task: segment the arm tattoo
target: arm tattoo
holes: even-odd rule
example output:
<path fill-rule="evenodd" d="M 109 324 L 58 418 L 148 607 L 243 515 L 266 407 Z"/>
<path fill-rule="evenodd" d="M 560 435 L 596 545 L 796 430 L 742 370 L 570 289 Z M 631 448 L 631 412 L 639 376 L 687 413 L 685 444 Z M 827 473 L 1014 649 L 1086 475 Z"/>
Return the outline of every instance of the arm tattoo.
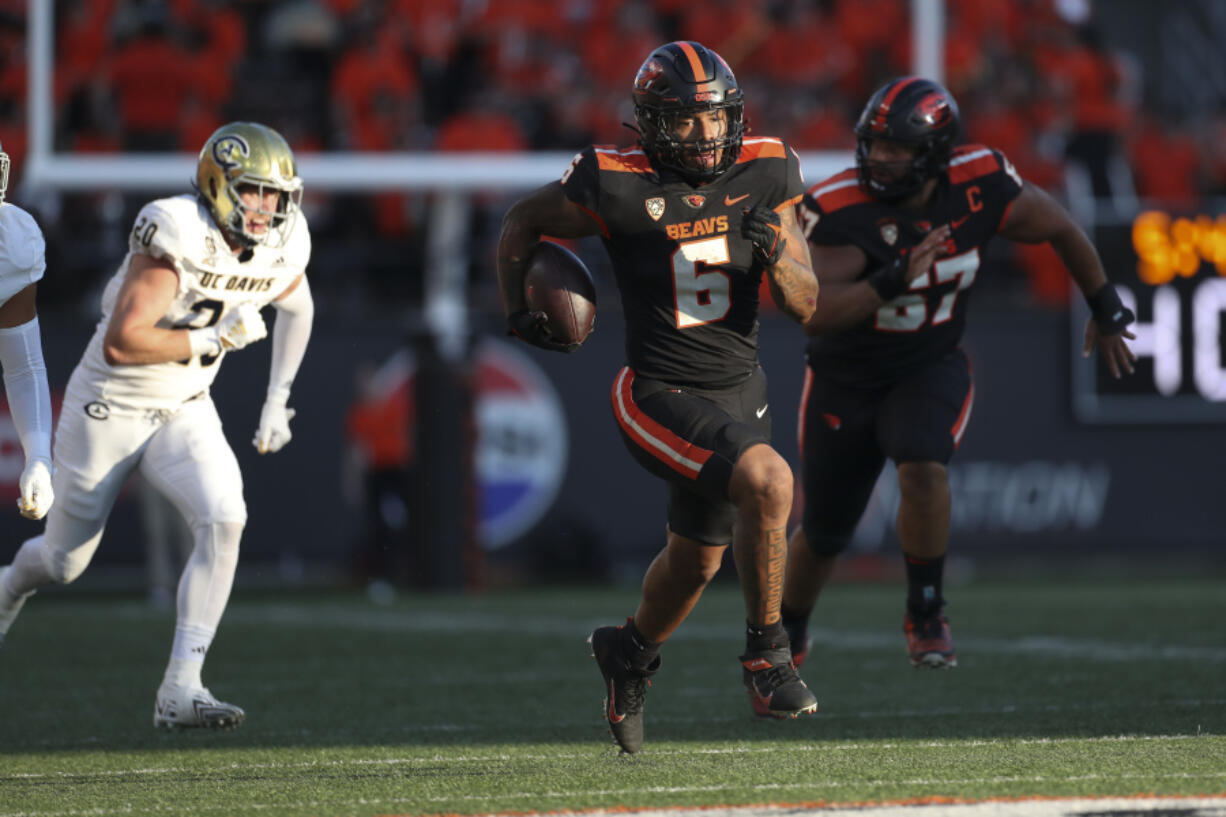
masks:
<path fill-rule="evenodd" d="M 781 310 L 793 319 L 802 322 L 811 315 L 815 306 L 817 289 L 815 277 L 808 265 L 785 253 L 775 265 L 768 269 L 768 278 L 772 296 Z"/>

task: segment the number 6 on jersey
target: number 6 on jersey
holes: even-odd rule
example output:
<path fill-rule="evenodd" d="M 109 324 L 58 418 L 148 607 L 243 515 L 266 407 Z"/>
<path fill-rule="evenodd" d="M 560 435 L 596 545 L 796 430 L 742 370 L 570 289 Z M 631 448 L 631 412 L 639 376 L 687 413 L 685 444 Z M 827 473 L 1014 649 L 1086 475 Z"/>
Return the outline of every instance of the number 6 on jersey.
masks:
<path fill-rule="evenodd" d="M 731 259 L 726 235 L 681 243 L 672 256 L 676 326 L 682 329 L 722 320 L 730 311 L 730 276 L 721 269 L 709 269 L 709 265 L 729 264 Z"/>

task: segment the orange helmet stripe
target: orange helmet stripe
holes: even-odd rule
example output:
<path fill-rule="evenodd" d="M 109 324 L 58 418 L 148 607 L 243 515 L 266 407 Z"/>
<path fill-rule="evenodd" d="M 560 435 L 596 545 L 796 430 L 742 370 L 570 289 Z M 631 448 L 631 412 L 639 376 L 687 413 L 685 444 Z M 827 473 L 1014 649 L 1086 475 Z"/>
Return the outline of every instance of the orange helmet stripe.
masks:
<path fill-rule="evenodd" d="M 703 68 L 701 60 L 694 48 L 687 41 L 678 41 L 677 44 L 686 56 L 695 80 L 698 85 L 698 91 L 701 92 L 708 90 L 705 80 L 705 71 Z"/>
<path fill-rule="evenodd" d="M 884 121 L 894 101 L 900 92 L 906 87 L 914 82 L 918 81 L 918 77 L 910 77 L 896 83 L 887 93 L 883 98 L 874 117 L 874 122 L 879 118 Z"/>

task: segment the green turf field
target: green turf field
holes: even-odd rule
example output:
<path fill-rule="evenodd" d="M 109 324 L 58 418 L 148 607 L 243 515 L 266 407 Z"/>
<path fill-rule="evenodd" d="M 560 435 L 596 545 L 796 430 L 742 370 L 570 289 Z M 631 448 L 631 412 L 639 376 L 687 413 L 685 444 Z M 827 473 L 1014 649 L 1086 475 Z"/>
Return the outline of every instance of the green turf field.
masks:
<path fill-rule="evenodd" d="M 1077 583 L 976 583 L 951 590 L 949 614 L 959 649 L 959 667 L 949 672 L 915 671 L 907 663 L 900 629 L 902 589 L 895 586 L 838 584 L 821 600 L 813 650 L 803 674 L 820 699 L 818 715 L 789 722 L 755 721 L 740 683 L 743 610 L 734 584 L 717 583 L 664 651 L 664 664 L 646 701 L 646 749 L 637 757 L 618 757 L 600 716 L 601 681 L 583 640 L 593 626 L 625 618 L 637 602 L 637 589 L 574 588 L 490 593 L 476 598 L 413 596 L 379 608 L 358 594 L 236 592 L 210 656 L 204 679 L 218 696 L 246 707 L 248 723 L 233 733 L 158 733 L 151 726 L 152 703 L 172 634 L 173 618 L 127 596 L 92 596 L 67 588 L 33 598 L 0 650 L 0 817 L 67 815 L 364 815 L 513 812 L 680 805 L 891 801 L 927 797 L 987 798 L 1047 795 L 1220 794 L 1226 790 L 1226 590 L 1219 581 L 1163 579 L 1152 584 L 1108 580 Z"/>

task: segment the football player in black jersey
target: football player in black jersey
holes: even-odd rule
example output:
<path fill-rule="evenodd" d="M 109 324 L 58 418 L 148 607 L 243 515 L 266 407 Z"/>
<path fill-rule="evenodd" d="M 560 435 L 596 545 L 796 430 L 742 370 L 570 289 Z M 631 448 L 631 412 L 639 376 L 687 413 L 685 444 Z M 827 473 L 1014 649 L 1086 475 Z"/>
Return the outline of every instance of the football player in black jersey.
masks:
<path fill-rule="evenodd" d="M 790 543 L 783 612 L 798 666 L 807 651 L 806 623 L 839 552 L 847 546 L 887 457 L 896 463 L 901 499 L 896 523 L 906 563 L 908 590 L 904 627 L 913 666 L 954 667 L 957 657 L 943 610 L 942 577 L 951 510 L 946 467 L 966 428 L 975 394 L 967 358 L 960 348 L 970 288 L 978 275 L 984 246 L 997 234 L 1018 242 L 1051 244 L 1088 300 L 1094 315 L 1085 328 L 1085 354 L 1097 346 L 1114 376 L 1132 371 L 1135 358 L 1124 339 L 1135 337 L 1125 328 L 1133 319 L 1106 278 L 1095 248 L 1067 212 L 1040 189 L 1025 183 L 1002 153 L 979 144 L 954 147 L 959 117 L 955 100 L 942 86 L 922 78 L 908 77 L 891 81 L 873 93 L 857 124 L 857 166 L 812 186 L 800 207 L 822 289 L 822 301 L 804 329 L 811 336 L 801 410 L 804 505 L 803 525 Z"/>
<path fill-rule="evenodd" d="M 818 702 L 796 674 L 779 612 L 787 547 L 785 526 L 791 502 L 792 478 L 788 463 L 770 447 L 770 418 L 764 376 L 757 360 L 758 288 L 765 273 L 774 299 L 784 312 L 802 324 L 816 309 L 817 285 L 795 207 L 804 193 L 797 155 L 777 138 L 745 136 L 742 94 L 731 69 L 715 52 L 697 43 L 681 41 L 657 47 L 638 70 L 633 92 L 639 141 L 630 148 L 592 146 L 579 153 L 560 178 L 513 204 L 503 222 L 497 261 L 501 290 L 512 332 L 543 349 L 569 350 L 550 336 L 546 316 L 526 310 L 523 288 L 524 267 L 543 234 L 569 238 L 600 234 L 610 255 L 623 302 L 627 364 L 614 379 L 611 404 L 625 444 L 638 463 L 670 484 L 666 545 L 647 570 L 639 607 L 625 625 L 597 628 L 589 640 L 605 681 L 607 719 L 616 741 L 626 753 L 641 748 L 643 700 L 649 677 L 660 667 L 659 646 L 681 624 L 719 568 L 726 548 L 731 542 L 747 609 L 748 630 L 742 675 L 752 698 L 775 718 L 815 711 Z"/>

